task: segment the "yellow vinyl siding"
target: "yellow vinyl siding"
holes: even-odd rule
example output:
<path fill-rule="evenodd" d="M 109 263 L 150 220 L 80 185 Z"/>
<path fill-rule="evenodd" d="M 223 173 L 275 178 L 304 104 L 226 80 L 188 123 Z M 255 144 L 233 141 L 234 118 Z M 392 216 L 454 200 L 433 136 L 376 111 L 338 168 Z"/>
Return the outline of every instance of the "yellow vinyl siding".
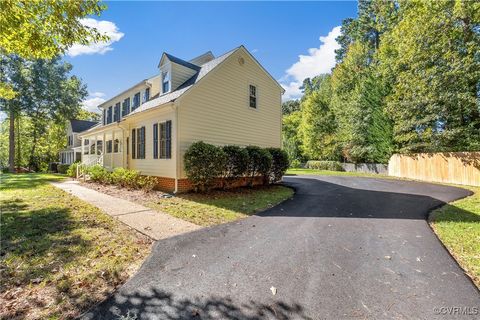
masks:
<path fill-rule="evenodd" d="M 137 115 L 132 119 L 127 120 L 129 141 L 129 168 L 132 169 L 139 170 L 144 175 L 148 175 L 164 177 L 175 178 L 176 148 L 175 113 L 171 106 L 167 105 L 159 108 L 155 108 L 141 113 Z M 153 124 L 166 121 L 171 119 L 172 123 L 172 142 L 171 159 L 153 159 Z M 133 128 L 139 128 L 145 125 L 145 159 L 131 159 L 132 153 L 132 147 L 131 132 Z M 126 155 L 126 148 L 123 149 Z"/>
<path fill-rule="evenodd" d="M 178 107 L 179 135 L 179 166 L 180 178 L 184 177 L 183 164 L 183 156 L 186 150 L 193 142 L 202 140 L 217 145 L 233 144 L 242 146 L 253 145 L 264 147 L 281 147 L 281 89 L 275 81 L 243 50 L 238 50 L 227 59 L 181 98 Z M 257 109 L 249 108 L 249 84 L 255 85 L 257 89 Z M 245 64 L 239 65 L 239 58 L 243 58 Z"/>

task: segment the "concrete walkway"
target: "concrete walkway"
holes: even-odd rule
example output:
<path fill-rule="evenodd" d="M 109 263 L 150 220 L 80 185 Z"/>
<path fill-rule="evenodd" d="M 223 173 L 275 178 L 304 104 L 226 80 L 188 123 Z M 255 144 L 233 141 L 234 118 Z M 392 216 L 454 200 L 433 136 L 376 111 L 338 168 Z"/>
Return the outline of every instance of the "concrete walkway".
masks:
<path fill-rule="evenodd" d="M 98 208 L 107 214 L 148 236 L 155 240 L 163 239 L 180 234 L 200 229 L 202 227 L 171 216 L 165 213 L 157 211 L 129 201 L 107 195 L 82 186 L 76 181 L 65 181 L 63 182 L 52 182 L 54 186 L 65 191 Z"/>

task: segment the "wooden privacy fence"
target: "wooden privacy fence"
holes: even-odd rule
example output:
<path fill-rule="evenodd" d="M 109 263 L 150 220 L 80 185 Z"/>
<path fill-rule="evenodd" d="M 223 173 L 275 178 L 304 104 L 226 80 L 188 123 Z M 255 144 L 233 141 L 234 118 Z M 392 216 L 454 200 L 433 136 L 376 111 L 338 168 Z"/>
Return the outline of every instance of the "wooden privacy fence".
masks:
<path fill-rule="evenodd" d="M 480 186 L 480 152 L 447 152 L 445 153 L 437 153 L 401 154 L 395 154 L 390 158 L 388 166 L 388 174 L 392 176 L 408 178 L 435 182 L 439 182 L 459 184 L 465 185 Z"/>

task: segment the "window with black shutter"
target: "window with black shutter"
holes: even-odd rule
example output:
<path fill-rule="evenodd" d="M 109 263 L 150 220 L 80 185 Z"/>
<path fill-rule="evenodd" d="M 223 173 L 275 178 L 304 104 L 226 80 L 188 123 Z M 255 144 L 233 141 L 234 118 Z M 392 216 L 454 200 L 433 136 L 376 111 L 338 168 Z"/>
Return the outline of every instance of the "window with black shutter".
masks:
<path fill-rule="evenodd" d="M 158 124 L 156 123 L 154 124 L 153 125 L 153 157 L 154 159 L 158 159 Z"/>
<path fill-rule="evenodd" d="M 120 104 L 121 106 L 120 102 L 116 104 L 114 110 L 114 122 L 119 121 L 120 119 Z"/>
<path fill-rule="evenodd" d="M 122 117 L 124 117 L 130 113 L 130 98 L 127 98 L 123 101 L 122 106 Z"/>
<path fill-rule="evenodd" d="M 113 142 L 113 151 L 114 153 L 118 153 L 120 150 L 120 143 L 119 139 L 115 139 Z"/>
<path fill-rule="evenodd" d="M 107 124 L 113 123 L 112 122 L 113 110 L 113 106 L 111 106 L 108 108 L 107 119 Z"/>
<path fill-rule="evenodd" d="M 161 122 L 163 123 L 159 123 L 160 142 L 160 157 L 161 159 L 165 159 L 166 157 L 166 126 L 165 122 Z"/>
<path fill-rule="evenodd" d="M 132 143 L 132 159 L 136 159 L 136 129 L 132 129 L 132 135 L 131 139 Z"/>
<path fill-rule="evenodd" d="M 172 129 L 171 122 L 170 120 L 166 122 L 166 157 L 167 159 L 171 159 L 171 133 Z"/>
<path fill-rule="evenodd" d="M 145 159 L 145 127 L 141 127 L 136 129 L 137 133 L 137 146 L 136 144 L 137 150 L 136 149 L 137 154 L 137 159 Z"/>
<path fill-rule="evenodd" d="M 150 96 L 150 88 L 146 88 L 144 95 L 144 102 L 147 102 L 149 100 Z"/>

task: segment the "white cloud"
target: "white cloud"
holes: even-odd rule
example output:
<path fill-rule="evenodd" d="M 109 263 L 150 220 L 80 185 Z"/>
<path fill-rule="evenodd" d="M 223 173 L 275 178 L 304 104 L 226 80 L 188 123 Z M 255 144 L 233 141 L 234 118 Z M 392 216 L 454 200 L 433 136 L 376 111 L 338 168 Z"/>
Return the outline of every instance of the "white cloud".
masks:
<path fill-rule="evenodd" d="M 91 93 L 89 97 L 85 100 L 82 103 L 83 108 L 88 111 L 92 112 L 99 113 L 98 106 L 107 100 L 103 98 L 105 94 L 101 92 L 93 92 L 95 93 Z"/>
<path fill-rule="evenodd" d="M 341 27 L 337 26 L 330 31 L 327 36 L 320 36 L 320 46 L 317 48 L 312 48 L 308 49 L 308 55 L 299 55 L 299 60 L 286 70 L 286 75 L 279 80 L 285 90 L 285 94 L 283 96 L 283 100 L 287 100 L 299 98 L 302 94 L 299 88 L 302 84 L 305 78 L 312 78 L 320 74 L 326 73 L 330 73 L 332 68 L 335 66 L 335 50 L 340 47 L 335 39 L 340 35 Z"/>
<path fill-rule="evenodd" d="M 104 21 L 100 21 L 90 18 L 84 18 L 81 23 L 86 26 L 92 28 L 96 28 L 99 32 L 101 34 L 107 35 L 110 39 L 104 42 L 92 43 L 88 45 L 75 44 L 68 50 L 67 54 L 72 57 L 84 54 L 90 55 L 91 54 L 103 54 L 114 49 L 111 46 L 113 43 L 119 41 L 124 35 L 113 22 L 102 20 Z"/>

